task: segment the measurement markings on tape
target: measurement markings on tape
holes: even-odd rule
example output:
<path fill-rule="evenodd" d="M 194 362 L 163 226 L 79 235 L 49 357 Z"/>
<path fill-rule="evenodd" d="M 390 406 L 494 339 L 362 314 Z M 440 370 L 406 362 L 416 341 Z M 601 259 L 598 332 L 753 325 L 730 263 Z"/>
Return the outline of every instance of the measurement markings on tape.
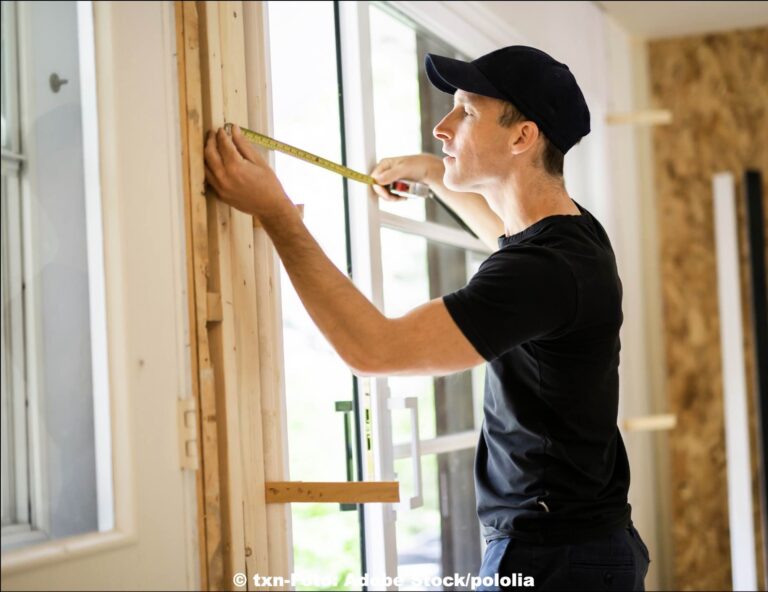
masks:
<path fill-rule="evenodd" d="M 271 150 L 276 150 L 349 178 L 370 185 L 377 184 L 376 180 L 371 176 L 334 162 L 296 147 L 279 141 L 268 136 L 240 126 L 241 133 L 251 142 Z M 399 180 L 386 187 L 390 193 L 404 197 L 417 197 L 426 198 L 429 194 L 429 189 L 427 185 L 422 183 L 404 180 Z M 226 132 L 231 136 L 233 123 L 227 123 L 224 127 Z"/>
<path fill-rule="evenodd" d="M 368 175 L 361 173 L 343 165 L 334 162 L 301 149 L 279 141 L 260 133 L 241 127 L 240 128 L 241 133 L 252 142 L 269 149 L 279 151 L 311 163 L 346 177 L 369 185 L 377 184 L 375 179 Z M 231 135 L 231 122 L 224 125 L 227 133 Z"/>

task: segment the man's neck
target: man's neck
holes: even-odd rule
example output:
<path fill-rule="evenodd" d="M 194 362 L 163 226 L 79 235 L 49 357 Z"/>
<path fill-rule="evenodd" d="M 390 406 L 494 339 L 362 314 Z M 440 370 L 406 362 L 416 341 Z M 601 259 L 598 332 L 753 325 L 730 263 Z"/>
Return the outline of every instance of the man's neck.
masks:
<path fill-rule="evenodd" d="M 580 215 L 579 209 L 571 199 L 562 183 L 541 176 L 524 179 L 514 176 L 509 178 L 499 187 L 490 189 L 487 194 L 492 208 L 504 223 L 506 237 L 514 235 L 542 219 L 552 215 Z"/>

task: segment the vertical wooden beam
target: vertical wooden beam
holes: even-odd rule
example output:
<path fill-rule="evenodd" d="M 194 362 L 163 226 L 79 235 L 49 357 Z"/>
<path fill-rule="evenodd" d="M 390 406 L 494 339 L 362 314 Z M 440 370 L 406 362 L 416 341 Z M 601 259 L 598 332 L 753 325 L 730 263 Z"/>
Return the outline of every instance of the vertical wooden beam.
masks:
<path fill-rule="evenodd" d="M 256 277 L 259 339 L 262 416 L 261 420 L 264 440 L 264 474 L 267 482 L 288 480 L 288 449 L 282 336 L 282 318 L 280 288 L 280 263 L 273 245 L 264 229 L 258 224 L 254 224 L 253 236 Z M 269 86 L 268 32 L 264 2 L 248 2 L 244 4 L 246 72 L 248 103 L 248 128 L 270 135 L 271 108 Z M 293 570 L 291 526 L 291 506 L 287 504 L 268 504 L 267 509 L 267 529 L 269 549 L 269 575 L 289 577 Z M 274 153 L 264 155 L 274 164 Z"/>
<path fill-rule="evenodd" d="M 198 414 L 196 425 L 198 426 L 197 455 L 200 460 L 200 469 L 196 473 L 198 544 L 200 579 L 201 587 L 208 589 L 208 566 L 204 478 L 200 413 L 201 407 L 201 393 L 199 369 L 199 315 L 196 302 L 196 285 L 198 277 L 195 266 L 193 204 L 194 200 L 190 173 L 190 131 L 187 74 L 187 61 L 186 52 L 187 38 L 185 34 L 185 13 L 183 2 L 178 0 L 174 3 L 176 38 L 177 72 L 178 73 L 180 121 L 182 158 L 181 158 L 187 258 L 187 282 L 191 371 L 192 375 L 192 394 Z M 199 97 L 199 67 L 195 76 L 197 93 Z M 189 58 L 194 62 L 199 64 L 199 58 Z M 195 36 L 197 31 L 197 22 L 194 26 Z M 203 319 L 202 326 L 203 332 L 205 328 Z M 195 104 L 194 97 L 191 104 Z"/>
<path fill-rule="evenodd" d="M 225 578 L 223 541 L 224 511 L 221 495 L 220 452 L 217 413 L 218 408 L 214 364 L 209 341 L 208 295 L 218 283 L 210 272 L 209 240 L 207 213 L 208 207 L 205 191 L 203 157 L 203 111 L 202 78 L 199 31 L 200 27 L 197 5 L 193 2 L 178 2 L 176 15 L 181 16 L 183 36 L 183 69 L 179 72 L 182 100 L 182 108 L 185 186 L 188 221 L 189 260 L 192 267 L 190 297 L 194 320 L 196 350 L 194 382 L 197 386 L 200 434 L 198 448 L 201 469 L 199 493 L 201 576 L 201 584 L 204 589 L 228 589 L 231 577 Z"/>
<path fill-rule="evenodd" d="M 221 471 L 224 556 L 224 584 L 230 586 L 232 574 L 241 572 L 250 577 L 254 573 L 269 574 L 263 448 L 257 298 L 254 267 L 253 222 L 251 217 L 227 206 L 210 194 L 208 201 L 208 221 L 211 280 L 208 291 L 220 294 L 222 306 L 222 322 L 208 326 L 216 381 Z M 241 2 L 197 2 L 200 15 L 203 124 L 205 130 L 215 130 L 226 122 L 247 122 L 243 15 Z"/>
<path fill-rule="evenodd" d="M 263 14 L 263 3 L 217 2 L 177 2 L 178 26 L 184 170 L 188 209 L 187 215 L 190 286 L 190 317 L 196 331 L 194 381 L 200 398 L 201 458 L 200 500 L 202 583 L 206 589 L 231 589 L 233 573 L 241 572 L 250 577 L 254 573 L 291 576 L 290 505 L 266 505 L 265 477 L 281 482 L 287 479 L 287 436 L 284 399 L 279 282 L 279 261 L 265 231 L 250 217 L 230 208 L 205 191 L 203 157 L 204 133 L 232 121 L 267 131 L 269 118 Z M 246 73 L 246 49 L 253 52 L 250 78 Z M 244 10 L 248 14 L 250 38 L 245 40 Z M 249 113 L 246 98 L 251 91 L 255 96 Z"/>

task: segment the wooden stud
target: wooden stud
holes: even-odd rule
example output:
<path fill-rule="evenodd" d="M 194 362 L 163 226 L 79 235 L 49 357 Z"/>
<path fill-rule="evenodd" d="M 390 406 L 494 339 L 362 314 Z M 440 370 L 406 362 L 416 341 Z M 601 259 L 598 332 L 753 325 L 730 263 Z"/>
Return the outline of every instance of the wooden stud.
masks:
<path fill-rule="evenodd" d="M 632 431 L 636 432 L 647 431 L 653 431 L 673 429 L 676 425 L 678 417 L 674 414 L 655 414 L 657 415 L 640 416 L 623 420 L 622 426 L 625 431 Z"/>
<path fill-rule="evenodd" d="M 245 70 L 244 12 L 248 14 L 248 30 L 254 32 L 249 51 L 263 29 L 263 3 L 219 2 L 178 2 L 176 9 L 182 25 L 176 31 L 184 40 L 179 52 L 184 168 L 188 210 L 188 245 L 191 259 L 190 302 L 196 333 L 196 382 L 200 400 L 202 486 L 201 503 L 201 555 L 203 588 L 231 589 L 230 574 L 240 572 L 290 576 L 292 557 L 289 507 L 269 502 L 308 501 L 362 503 L 399 501 L 398 483 L 293 483 L 287 481 L 287 437 L 282 359 L 282 334 L 279 287 L 280 264 L 270 238 L 254 218 L 231 208 L 204 189 L 203 134 L 231 121 L 248 121 L 251 128 L 267 131 L 267 91 L 264 60 L 255 59 L 250 81 Z M 246 97 L 251 92 L 253 113 L 247 113 Z M 303 217 L 303 204 L 296 205 Z"/>
<path fill-rule="evenodd" d="M 672 123 L 672 112 L 668 110 L 643 110 L 634 112 L 607 114 L 606 121 L 609 125 L 629 124 L 638 125 L 660 125 Z"/>
<path fill-rule="evenodd" d="M 257 299 L 260 365 L 262 425 L 264 442 L 264 475 L 268 481 L 283 481 L 288 479 L 288 437 L 283 358 L 283 333 L 280 288 L 280 262 L 271 240 L 255 217 L 253 236 Z M 247 60 L 246 75 L 248 102 L 248 127 L 269 134 L 270 116 L 270 92 L 268 72 L 268 40 L 265 18 L 265 2 L 248 2 L 243 5 L 245 26 L 249 33 L 245 40 Z M 267 533 L 269 548 L 269 573 L 289 579 L 293 570 L 293 553 L 290 506 L 269 504 L 266 508 L 267 516 Z M 274 164 L 274 153 L 267 153 L 266 157 Z M 303 205 L 297 206 L 303 218 Z"/>
<path fill-rule="evenodd" d="M 257 302 L 253 253 L 253 222 L 251 217 L 224 204 L 211 192 L 208 201 L 211 291 L 220 293 L 222 304 L 222 322 L 208 325 L 215 373 L 221 448 L 220 456 L 224 534 L 224 573 L 269 573 L 264 474 Z M 205 130 L 214 130 L 231 121 L 245 121 L 247 116 L 244 35 L 242 2 L 197 2 L 201 17 L 201 64 L 203 96 L 203 122 Z"/>
<path fill-rule="evenodd" d="M 221 295 L 218 293 L 207 293 L 207 322 L 221 322 L 222 318 L 222 310 Z"/>
<path fill-rule="evenodd" d="M 266 482 L 266 502 L 272 504 L 287 503 L 396 503 L 400 501 L 398 482 L 319 482 L 288 481 L 284 482 Z"/>
<path fill-rule="evenodd" d="M 198 541 L 201 587 L 211 589 L 210 570 L 218 581 L 222 580 L 220 544 L 221 536 L 221 522 L 219 501 L 216 423 L 206 419 L 215 416 L 215 396 L 206 327 L 208 302 L 198 295 L 206 294 L 206 275 L 208 256 L 207 226 L 205 198 L 203 194 L 201 96 L 197 11 L 194 3 L 176 1 L 175 11 L 181 131 L 182 137 L 182 163 L 187 251 L 188 286 L 193 394 L 197 401 L 198 421 L 197 453 L 201 469 L 195 473 L 198 503 Z"/>

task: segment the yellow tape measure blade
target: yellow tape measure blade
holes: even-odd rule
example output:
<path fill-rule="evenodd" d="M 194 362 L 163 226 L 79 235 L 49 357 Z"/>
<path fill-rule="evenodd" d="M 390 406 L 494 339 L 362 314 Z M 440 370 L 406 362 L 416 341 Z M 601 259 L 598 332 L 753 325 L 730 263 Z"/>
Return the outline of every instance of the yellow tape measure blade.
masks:
<path fill-rule="evenodd" d="M 265 135 L 246 128 L 240 127 L 242 134 L 252 142 L 271 150 L 276 150 L 306 161 L 351 179 L 370 185 L 376 184 L 375 179 L 370 176 L 301 149 L 279 141 Z M 224 125 L 227 133 L 231 134 L 232 123 L 229 123 Z"/>

